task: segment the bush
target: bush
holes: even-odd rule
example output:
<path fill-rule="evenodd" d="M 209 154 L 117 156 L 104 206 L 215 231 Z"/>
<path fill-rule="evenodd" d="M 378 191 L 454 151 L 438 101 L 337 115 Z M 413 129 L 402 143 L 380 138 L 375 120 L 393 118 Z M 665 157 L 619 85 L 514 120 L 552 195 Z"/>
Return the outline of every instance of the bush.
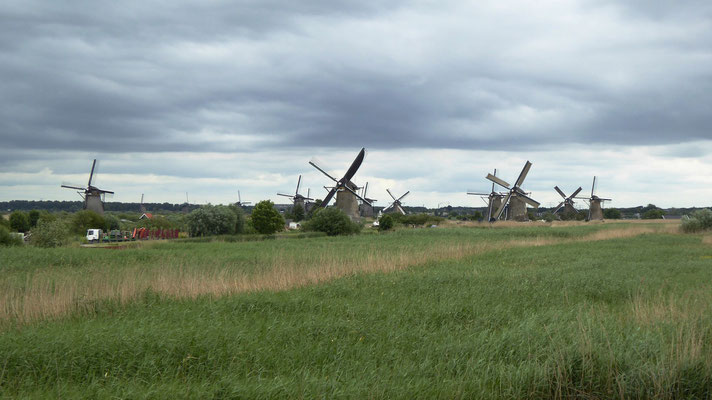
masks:
<path fill-rule="evenodd" d="M 10 232 L 4 225 L 0 225 L 0 246 L 18 246 L 23 244 L 23 240 L 17 235 Z"/>
<path fill-rule="evenodd" d="M 234 233 L 237 215 L 227 206 L 220 206 L 206 205 L 192 211 L 187 217 L 188 227 L 190 236 L 201 236 L 223 234 L 230 234 Z"/>
<path fill-rule="evenodd" d="M 323 232 L 330 236 L 355 234 L 361 231 L 361 225 L 352 221 L 346 214 L 336 207 L 329 207 L 331 208 L 321 209 L 315 213 L 310 220 L 302 224 L 302 229 L 306 231 L 312 231 Z"/>
<path fill-rule="evenodd" d="M 8 219 L 6 219 L 4 215 L 0 215 L 0 226 L 4 226 L 9 231 L 11 228 L 10 223 Z"/>
<path fill-rule="evenodd" d="M 235 205 L 230 206 L 231 211 L 235 214 L 236 218 L 234 233 L 239 234 L 244 234 L 246 229 L 245 226 L 246 219 L 244 211 L 242 208 Z"/>
<path fill-rule="evenodd" d="M 264 200 L 257 203 L 252 211 L 252 225 L 257 232 L 263 234 L 271 234 L 283 230 L 285 223 L 284 219 L 278 211 L 274 208 L 274 204 L 268 200 Z"/>
<path fill-rule="evenodd" d="M 390 230 L 392 229 L 394 225 L 394 221 L 392 216 L 388 214 L 383 214 L 379 220 L 379 228 L 378 226 L 379 231 L 385 231 Z"/>
<path fill-rule="evenodd" d="M 39 220 L 37 226 L 31 230 L 32 234 L 30 238 L 31 244 L 38 247 L 44 247 L 46 248 L 63 246 L 69 243 L 70 235 L 68 227 L 66 223 L 60 220 L 51 221 Z"/>
<path fill-rule="evenodd" d="M 547 222 L 552 222 L 556 220 L 557 220 L 557 216 L 550 211 L 546 211 L 542 216 L 542 219 Z"/>
<path fill-rule="evenodd" d="M 73 215 L 71 223 L 71 232 L 77 234 L 84 235 L 88 229 L 105 229 L 106 222 L 102 216 L 91 210 L 84 210 L 77 212 Z"/>
<path fill-rule="evenodd" d="M 30 220 L 27 214 L 21 211 L 14 211 L 10 216 L 10 226 L 14 231 L 25 233 L 29 231 L 31 227 L 30 224 Z"/>
<path fill-rule="evenodd" d="M 664 214 L 665 214 L 664 210 L 660 209 L 652 209 L 643 213 L 642 218 L 643 219 L 662 219 Z"/>
<path fill-rule="evenodd" d="M 30 224 L 30 227 L 33 228 L 37 225 L 40 215 L 40 211 L 36 210 L 31 210 L 28 215 Z"/>
<path fill-rule="evenodd" d="M 703 209 L 694 212 L 690 218 L 682 221 L 681 228 L 683 232 L 690 233 L 712 230 L 712 210 L 708 209 Z"/>
<path fill-rule="evenodd" d="M 112 215 L 106 215 L 105 214 L 104 219 L 105 222 L 103 226 L 103 231 L 108 232 L 112 230 L 116 230 L 121 229 L 120 220 L 116 217 Z"/>
<path fill-rule="evenodd" d="M 609 208 L 611 209 L 604 209 L 603 214 L 605 219 L 620 219 L 622 218 L 622 214 L 620 210 L 613 208 Z"/>

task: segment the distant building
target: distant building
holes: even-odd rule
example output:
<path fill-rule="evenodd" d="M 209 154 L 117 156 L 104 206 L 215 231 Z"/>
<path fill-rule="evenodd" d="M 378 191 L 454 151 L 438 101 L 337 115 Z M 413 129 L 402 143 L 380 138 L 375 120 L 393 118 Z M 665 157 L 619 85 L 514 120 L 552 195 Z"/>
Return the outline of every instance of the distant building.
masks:
<path fill-rule="evenodd" d="M 152 219 L 152 213 L 143 213 L 139 219 L 139 220 L 144 219 Z"/>

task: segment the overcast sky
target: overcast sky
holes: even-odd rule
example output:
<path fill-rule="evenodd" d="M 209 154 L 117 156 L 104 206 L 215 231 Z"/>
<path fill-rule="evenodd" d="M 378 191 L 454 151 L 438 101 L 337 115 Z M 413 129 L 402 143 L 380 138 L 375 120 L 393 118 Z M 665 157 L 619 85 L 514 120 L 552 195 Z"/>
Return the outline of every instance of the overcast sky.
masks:
<path fill-rule="evenodd" d="M 598 195 L 615 199 L 611 205 L 623 207 L 652 203 L 661 206 L 712 206 L 712 2 L 647 0 L 611 1 L 374 1 L 370 0 L 126 1 L 3 1 L 0 5 L 0 200 L 78 200 L 77 193 L 59 186 L 64 182 L 86 184 L 93 157 L 100 159 L 95 185 L 117 192 L 112 201 L 138 202 L 143 192 L 146 202 L 182 203 L 188 191 L 191 203 L 227 203 L 236 201 L 238 188 L 244 200 L 289 201 L 276 195 L 277 191 L 294 192 L 299 173 L 314 197 L 323 197 L 327 179 L 307 163 L 315 155 L 335 175 L 343 174 L 362 146 L 370 152 L 353 180 L 359 185 L 369 181 L 369 196 L 386 206 L 386 187 L 396 194 L 412 191 L 404 205 L 484 205 L 480 199 L 465 195 L 466 190 L 490 190 L 485 175 L 496 167 L 503 179 L 513 183 L 527 159 L 534 164 L 523 187 L 545 206 L 555 205 L 561 199 L 552 186 L 557 185 L 568 194 L 580 186 L 590 192 L 592 176 L 599 176 Z"/>

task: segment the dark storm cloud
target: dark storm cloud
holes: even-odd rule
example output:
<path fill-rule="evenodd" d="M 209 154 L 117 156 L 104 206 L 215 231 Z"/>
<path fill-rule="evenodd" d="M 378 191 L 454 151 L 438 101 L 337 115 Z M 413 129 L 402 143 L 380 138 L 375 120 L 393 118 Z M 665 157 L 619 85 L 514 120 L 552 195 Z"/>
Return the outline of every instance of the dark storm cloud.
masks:
<path fill-rule="evenodd" d="M 674 9 L 665 2 L 587 3 L 577 11 L 581 24 L 562 25 L 562 33 L 548 27 L 561 21 L 535 21 L 542 16 L 500 21 L 511 14 L 444 3 L 435 9 L 425 5 L 358 1 L 244 2 L 139 2 L 131 3 L 95 2 L 73 7 L 54 2 L 19 2 L 0 5 L 0 134 L 5 152 L 27 149 L 115 153 L 138 152 L 231 152 L 265 150 L 296 146 L 405 148 L 530 149 L 565 143 L 663 144 L 711 138 L 712 73 L 710 11 L 709 2 L 676 3 Z"/>

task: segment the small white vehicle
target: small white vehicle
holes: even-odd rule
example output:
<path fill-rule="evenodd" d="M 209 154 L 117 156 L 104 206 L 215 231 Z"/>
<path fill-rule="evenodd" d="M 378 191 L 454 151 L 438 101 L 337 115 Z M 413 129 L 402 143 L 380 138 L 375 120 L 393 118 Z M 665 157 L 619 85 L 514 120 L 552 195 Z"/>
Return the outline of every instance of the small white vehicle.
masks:
<path fill-rule="evenodd" d="M 89 243 L 95 243 L 99 242 L 102 238 L 102 230 L 100 229 L 88 229 L 87 231 L 86 238 Z"/>

